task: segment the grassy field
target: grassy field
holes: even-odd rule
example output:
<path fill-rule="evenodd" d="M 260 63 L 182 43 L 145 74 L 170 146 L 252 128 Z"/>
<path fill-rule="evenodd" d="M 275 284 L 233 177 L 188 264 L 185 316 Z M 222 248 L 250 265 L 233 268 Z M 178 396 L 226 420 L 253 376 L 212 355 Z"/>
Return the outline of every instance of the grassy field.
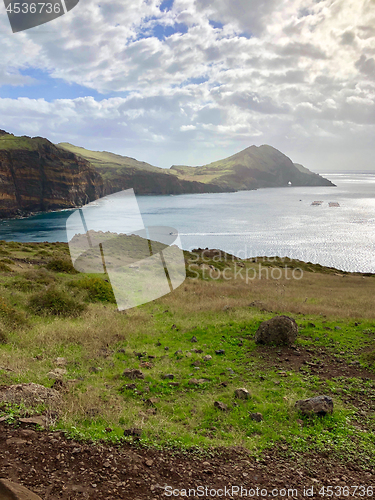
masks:
<path fill-rule="evenodd" d="M 118 312 L 106 275 L 77 273 L 70 264 L 68 245 L 60 243 L 0 243 L 0 385 L 33 382 L 51 388 L 56 380 L 47 375 L 57 367 L 56 358 L 64 358 L 60 402 L 48 409 L 55 429 L 63 429 L 76 438 L 117 442 L 134 440 L 133 436 L 124 436 L 124 429 L 142 429 L 139 445 L 158 447 L 199 448 L 241 446 L 256 454 L 278 442 L 286 442 L 292 454 L 306 448 L 332 454 L 340 460 L 354 459 L 361 464 L 374 466 L 375 336 L 375 276 L 346 273 L 312 264 L 276 258 L 238 261 L 225 254 L 185 254 L 188 278 L 176 291 L 153 302 L 131 310 Z M 285 314 L 296 318 L 300 332 L 294 349 L 256 346 L 253 336 L 261 322 L 278 314 Z M 334 415 L 323 418 L 303 418 L 293 407 L 296 400 L 320 394 L 332 395 L 335 406 Z M 15 422 L 18 416 L 47 410 L 0 404 L 0 414 Z M 128 380 L 123 374 L 126 369 L 140 369 L 144 379 Z M 245 387 L 252 396 L 247 400 L 234 399 L 234 390 Z M 213 405 L 217 400 L 227 405 L 229 411 L 222 411 Z M 249 417 L 254 412 L 262 413 L 264 421 L 258 422 Z"/>

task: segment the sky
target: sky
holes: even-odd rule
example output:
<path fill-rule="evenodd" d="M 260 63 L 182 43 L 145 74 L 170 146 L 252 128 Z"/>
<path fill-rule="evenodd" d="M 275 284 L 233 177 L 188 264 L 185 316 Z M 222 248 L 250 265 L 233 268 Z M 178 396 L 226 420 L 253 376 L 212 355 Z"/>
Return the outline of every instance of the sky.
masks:
<path fill-rule="evenodd" d="M 347 170 L 375 170 L 375 0 L 80 0 L 77 6 L 66 14 L 46 24 L 22 32 L 12 33 L 4 4 L 0 4 L 0 128 L 17 135 L 43 136 L 55 143 L 67 142 L 95 150 L 105 150 L 133 157 L 167 169 L 173 164 L 202 165 L 231 155 L 252 145 L 269 144 L 299 163 L 319 173 Z"/>

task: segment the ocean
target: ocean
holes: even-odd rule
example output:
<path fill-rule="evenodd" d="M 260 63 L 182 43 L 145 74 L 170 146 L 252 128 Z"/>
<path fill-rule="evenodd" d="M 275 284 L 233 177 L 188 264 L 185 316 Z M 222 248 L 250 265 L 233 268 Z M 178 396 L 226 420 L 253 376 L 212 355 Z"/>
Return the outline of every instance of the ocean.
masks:
<path fill-rule="evenodd" d="M 244 258 L 259 256 L 270 256 L 289 257 L 333 267 L 346 271 L 369 272 L 375 273 L 375 172 L 322 173 L 338 187 L 293 187 L 260 189 L 256 191 L 242 191 L 234 193 L 180 195 L 176 196 L 137 196 L 137 201 L 145 226 L 167 226 L 175 229 L 179 234 L 182 248 L 189 250 L 196 248 L 217 248 Z M 68 210 L 35 215 L 26 219 L 0 220 L 0 239 L 8 241 L 34 242 L 49 241 L 67 241 L 66 220 L 75 210 Z M 117 230 L 124 217 L 121 213 L 121 198 L 109 200 L 100 201 L 95 217 L 100 219 L 99 226 L 108 230 Z"/>

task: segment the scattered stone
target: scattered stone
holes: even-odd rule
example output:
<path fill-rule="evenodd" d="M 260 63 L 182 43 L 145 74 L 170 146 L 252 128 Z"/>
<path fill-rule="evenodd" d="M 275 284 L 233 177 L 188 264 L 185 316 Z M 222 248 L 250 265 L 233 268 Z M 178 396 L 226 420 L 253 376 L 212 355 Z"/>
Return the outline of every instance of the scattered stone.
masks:
<path fill-rule="evenodd" d="M 328 396 L 323 395 L 315 397 L 296 401 L 295 406 L 298 410 L 300 410 L 302 414 L 306 415 L 310 415 L 314 414 L 324 416 L 327 414 L 332 414 L 333 410 L 333 402 L 332 398 Z"/>
<path fill-rule="evenodd" d="M 57 379 L 67 374 L 67 370 L 62 368 L 57 368 L 47 374 L 48 378 L 53 379 Z"/>
<path fill-rule="evenodd" d="M 334 330 L 341 330 L 343 329 L 338 326 L 333 327 L 336 329 Z"/>
<path fill-rule="evenodd" d="M 144 375 L 141 370 L 135 369 L 127 369 L 123 372 L 122 376 L 129 379 L 144 379 Z"/>
<path fill-rule="evenodd" d="M 167 346 L 163 349 L 166 351 L 170 350 L 169 349 L 169 347 Z"/>
<path fill-rule="evenodd" d="M 191 349 L 191 352 L 195 352 L 193 353 L 199 354 L 203 353 L 203 350 L 201 349 Z"/>
<path fill-rule="evenodd" d="M 250 398 L 250 394 L 248 390 L 244 388 L 240 388 L 235 390 L 235 397 L 239 399 L 248 399 Z"/>
<path fill-rule="evenodd" d="M 180 384 L 177 382 L 170 382 L 169 385 L 173 387 L 178 387 Z"/>
<path fill-rule="evenodd" d="M 229 386 L 228 385 L 228 382 L 224 381 L 222 382 L 218 385 L 225 387 Z"/>
<path fill-rule="evenodd" d="M 250 413 L 250 418 L 255 421 L 258 422 L 259 422 L 263 421 L 263 415 L 261 413 L 257 412 L 255 413 Z"/>
<path fill-rule="evenodd" d="M 142 429 L 136 428 L 132 428 L 128 429 L 125 429 L 124 432 L 124 436 L 131 436 L 135 438 L 140 438 L 142 434 Z"/>
<path fill-rule="evenodd" d="M 146 413 L 149 414 L 153 415 L 157 414 L 157 408 L 150 408 L 146 410 Z"/>
<path fill-rule="evenodd" d="M 226 411 L 228 410 L 228 406 L 225 404 L 219 401 L 215 401 L 214 403 L 214 407 L 215 407 L 221 410 L 222 411 Z"/>
<path fill-rule="evenodd" d="M 0 479 L 0 496 L 1 500 L 42 500 L 39 496 L 27 489 L 21 485 L 12 482 L 6 479 Z"/>
<path fill-rule="evenodd" d="M 90 367 L 89 370 L 89 372 L 94 373 L 98 373 L 100 370 L 96 367 Z"/>
<path fill-rule="evenodd" d="M 41 385 L 33 383 L 27 383 L 23 384 L 19 384 L 8 386 L 0 386 L 0 402 L 7 402 L 17 404 L 23 402 L 28 406 L 36 406 L 42 403 L 45 404 L 60 399 L 60 393 L 54 389 L 48 388 Z"/>
<path fill-rule="evenodd" d="M 183 353 L 184 352 L 180 349 L 178 350 L 174 353 L 174 354 L 178 356 L 178 355 Z"/>
<path fill-rule="evenodd" d="M 190 385 L 198 385 L 209 382 L 209 380 L 207 379 L 199 379 L 193 378 L 188 381 L 189 386 Z"/>
<path fill-rule="evenodd" d="M 198 380 L 195 378 L 193 378 L 189 380 L 188 383 L 190 385 L 198 385 Z"/>
<path fill-rule="evenodd" d="M 43 428 L 46 428 L 47 426 L 47 420 L 45 416 L 39 415 L 41 416 L 35 416 L 27 418 L 19 418 L 19 422 L 22 423 L 29 424 L 38 425 Z"/>
<path fill-rule="evenodd" d="M 124 387 L 127 389 L 131 390 L 135 390 L 136 388 L 136 384 L 132 383 L 133 384 L 126 384 Z"/>
<path fill-rule="evenodd" d="M 154 407 L 155 405 L 159 400 L 158 398 L 150 398 L 145 401 L 146 405 Z"/>
<path fill-rule="evenodd" d="M 134 355 L 139 359 L 146 356 L 148 354 L 145 352 L 135 352 L 134 350 Z"/>
<path fill-rule="evenodd" d="M 217 350 L 214 352 L 218 355 L 223 355 L 225 354 L 225 350 L 221 349 L 219 350 Z"/>
<path fill-rule="evenodd" d="M 9 445 L 13 444 L 17 446 L 19 446 L 24 445 L 27 441 L 23 439 L 15 437 L 13 437 L 6 440 L 6 444 Z"/>
<path fill-rule="evenodd" d="M 155 357 L 157 356 L 152 355 L 148 355 L 148 359 L 152 360 L 157 358 Z"/>
<path fill-rule="evenodd" d="M 66 358 L 63 357 L 59 357 L 54 361 L 57 366 L 65 366 L 67 365 L 67 361 Z"/>
<path fill-rule="evenodd" d="M 186 351 L 186 357 L 190 357 L 188 358 L 192 357 L 192 353 L 188 351 L 187 353 Z"/>
<path fill-rule="evenodd" d="M 156 344 L 157 348 L 158 347 L 162 345 L 160 341 L 159 340 Z"/>
<path fill-rule="evenodd" d="M 235 374 L 235 373 L 231 368 L 227 368 L 227 371 L 231 374 Z"/>
<path fill-rule="evenodd" d="M 231 306 L 227 305 L 225 305 L 222 310 L 225 311 L 227 311 L 231 309 Z"/>
<path fill-rule="evenodd" d="M 308 323 L 308 327 L 316 328 L 316 325 L 314 323 L 310 322 Z"/>
<path fill-rule="evenodd" d="M 205 361 L 209 361 L 212 360 L 212 356 L 208 355 L 204 356 L 203 360 Z"/>
<path fill-rule="evenodd" d="M 153 463 L 153 460 L 149 459 L 145 461 L 145 465 L 148 467 L 152 467 Z"/>
<path fill-rule="evenodd" d="M 177 329 L 177 327 L 174 323 L 171 328 L 172 329 Z"/>
<path fill-rule="evenodd" d="M 162 380 L 163 379 L 167 379 L 172 380 L 174 379 L 174 375 L 172 374 L 165 374 L 161 375 Z"/>
<path fill-rule="evenodd" d="M 22 429 L 20 432 L 20 434 L 22 437 L 29 438 L 37 436 L 37 434 L 34 430 L 28 429 Z"/>
<path fill-rule="evenodd" d="M 145 368 L 149 369 L 153 368 L 154 365 L 150 362 L 142 362 L 141 364 L 140 362 L 140 366 L 141 368 Z"/>
<path fill-rule="evenodd" d="M 194 343 L 198 342 L 197 338 L 195 337 L 197 336 L 193 336 L 190 341 Z"/>
<path fill-rule="evenodd" d="M 298 334 L 298 327 L 296 321 L 292 318 L 285 316 L 277 316 L 269 320 L 262 322 L 255 334 L 255 341 L 257 344 L 274 345 L 290 345 L 295 342 Z"/>
<path fill-rule="evenodd" d="M 197 360 L 198 361 L 194 361 L 192 364 L 193 366 L 198 367 L 201 365 L 201 361 Z"/>
<path fill-rule="evenodd" d="M 123 348 L 122 348 L 118 350 L 117 353 L 126 353 L 126 350 Z"/>

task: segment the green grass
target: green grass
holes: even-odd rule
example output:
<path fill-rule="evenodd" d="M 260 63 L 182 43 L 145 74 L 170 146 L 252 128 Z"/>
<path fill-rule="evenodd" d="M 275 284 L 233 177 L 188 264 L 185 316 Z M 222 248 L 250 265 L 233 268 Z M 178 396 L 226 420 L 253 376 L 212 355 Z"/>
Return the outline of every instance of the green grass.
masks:
<path fill-rule="evenodd" d="M 358 360 L 362 367 L 374 372 L 375 317 L 366 300 L 374 294 L 375 278 L 349 274 L 343 279 L 336 271 L 294 261 L 287 262 L 288 269 L 304 268 L 303 279 L 294 281 L 265 279 L 264 274 L 247 284 L 238 277 L 232 280 L 213 279 L 202 270 L 202 263 L 232 276 L 236 262 L 226 255 L 221 257 L 186 254 L 187 264 L 197 265 L 199 279 L 189 279 L 172 294 L 126 312 L 118 312 L 113 300 L 113 293 L 105 275 L 66 274 L 61 267 L 48 268 L 52 252 L 54 260 L 67 259 L 67 246 L 63 244 L 24 245 L 1 242 L 0 250 L 9 254 L 11 273 L 2 271 L 0 285 L 0 330 L 6 333 L 0 348 L 0 366 L 14 371 L 0 370 L 0 384 L 34 382 L 50 387 L 53 382 L 47 374 L 56 367 L 56 357 L 65 357 L 67 374 L 64 378 L 69 388 L 55 410 L 59 416 L 54 428 L 65 430 L 77 439 L 133 442 L 133 437 L 124 437 L 124 428 L 142 428 L 142 435 L 136 445 L 206 450 L 229 446 L 243 446 L 256 455 L 276 443 L 285 444 L 287 453 L 297 455 L 301 449 L 328 453 L 343 461 L 355 458 L 364 466 L 374 465 L 374 420 L 369 411 L 361 418 L 352 400 L 358 394 L 370 404 L 375 398 L 375 383 L 341 376 L 327 381 L 316 376 L 307 365 L 300 371 L 289 371 L 285 377 L 279 374 L 280 368 L 270 365 L 254 341 L 254 335 L 261 322 L 281 313 L 292 315 L 301 329 L 296 345 L 313 351 L 313 360 L 319 360 L 321 349 L 348 364 Z M 323 418 L 301 418 L 294 406 L 295 400 L 324 393 L 332 395 L 335 405 L 334 415 Z M 123 375 L 124 369 L 143 370 L 144 380 L 127 380 Z M 247 401 L 234 398 L 234 390 L 245 386 L 252 396 Z M 255 423 L 248 415 L 254 412 L 262 413 L 264 421 Z M 228 411 L 223 412 L 214 407 L 215 400 L 228 405 Z M 259 263 L 250 260 L 243 263 L 245 269 L 256 269 Z M 157 398 L 156 411 L 146 403 L 148 398 Z M 208 380 L 200 385 L 188 384 L 192 378 Z M 284 262 L 276 258 L 269 269 L 280 267 Z M 367 433 L 359 430 L 358 420 L 362 418 Z M 270 348 L 269 357 L 275 356 L 279 348 Z M 174 380 L 162 379 L 164 374 L 174 374 Z M 9 408 L 1 408 L 0 415 L 9 414 Z M 134 353 L 147 353 L 141 360 Z M 218 349 L 224 349 L 225 355 L 216 355 Z M 211 355 L 213 360 L 203 361 L 205 355 Z M 152 363 L 150 367 L 141 366 L 142 362 Z M 190 342 L 194 335 L 199 342 Z M 126 388 L 134 382 L 135 388 Z"/>

